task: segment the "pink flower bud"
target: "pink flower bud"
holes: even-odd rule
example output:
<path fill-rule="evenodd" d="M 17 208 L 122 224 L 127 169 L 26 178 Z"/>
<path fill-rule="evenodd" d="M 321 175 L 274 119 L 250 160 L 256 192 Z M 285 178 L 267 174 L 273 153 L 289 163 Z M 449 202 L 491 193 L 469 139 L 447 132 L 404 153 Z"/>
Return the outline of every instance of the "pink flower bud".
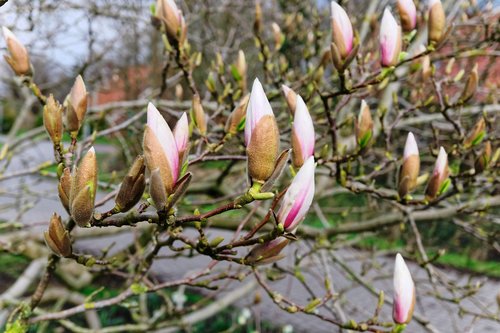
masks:
<path fill-rule="evenodd" d="M 177 146 L 174 136 L 167 123 L 163 117 L 152 103 L 149 103 L 147 113 L 147 123 L 145 131 L 143 144 L 145 161 L 147 167 L 151 172 L 158 168 L 162 179 L 168 193 L 171 193 L 173 187 L 177 181 L 179 174 L 179 158 Z"/>
<path fill-rule="evenodd" d="M 394 275 L 394 280 L 393 278 L 394 286 L 393 311 L 393 319 L 396 323 L 401 324 L 407 323 L 411 320 L 415 303 L 416 294 L 415 293 L 415 287 L 409 270 L 402 256 L 398 253 L 395 260 Z"/>
<path fill-rule="evenodd" d="M 388 8 L 387 7 L 384 11 L 383 17 L 381 23 L 380 34 L 379 38 L 381 54 L 381 61 L 382 65 L 388 67 L 396 65 L 398 62 L 399 55 L 401 51 L 401 29 Z"/>
<path fill-rule="evenodd" d="M 398 0 L 397 5 L 401 21 L 402 26 L 405 31 L 411 31 L 416 28 L 416 24 L 417 16 L 416 7 L 413 0 Z"/>
<path fill-rule="evenodd" d="M 348 16 L 344 9 L 339 5 L 333 1 L 331 3 L 331 12 L 332 34 L 333 43 L 335 44 L 341 55 L 342 59 L 344 59 L 348 56 L 351 51 L 353 47 L 353 30 L 352 25 Z"/>
<path fill-rule="evenodd" d="M 449 173 L 448 166 L 448 159 L 447 154 L 443 147 L 440 147 L 440 149 L 435 165 L 433 173 L 429 182 L 427 186 L 426 193 L 426 198 L 429 200 L 434 199 L 440 193 L 441 187 L 448 177 Z"/>
<path fill-rule="evenodd" d="M 399 178 L 398 192 L 401 198 L 402 197 L 414 190 L 417 184 L 417 180 L 420 169 L 420 160 L 418 147 L 415 139 L 413 134 L 409 131 L 407 138 L 404 151 L 403 164 L 400 171 Z"/>
<path fill-rule="evenodd" d="M 296 175 L 284 196 L 278 214 L 278 222 L 283 224 L 285 231 L 289 232 L 293 232 L 306 215 L 309 209 L 313 199 L 315 190 L 315 168 L 316 166 L 313 155 L 307 159 L 307 160 Z"/>
<path fill-rule="evenodd" d="M 301 167 L 308 158 L 314 154 L 315 137 L 315 133 L 312 119 L 306 105 L 300 95 L 297 95 L 297 101 L 292 131 L 292 145 L 293 163 L 295 167 Z"/>
<path fill-rule="evenodd" d="M 247 109 L 245 127 L 245 143 L 247 147 L 248 163 L 248 171 L 251 179 L 263 183 L 271 176 L 274 170 L 279 148 L 279 133 L 276 121 L 270 104 L 258 79 L 255 79 L 250 96 L 250 100 Z"/>

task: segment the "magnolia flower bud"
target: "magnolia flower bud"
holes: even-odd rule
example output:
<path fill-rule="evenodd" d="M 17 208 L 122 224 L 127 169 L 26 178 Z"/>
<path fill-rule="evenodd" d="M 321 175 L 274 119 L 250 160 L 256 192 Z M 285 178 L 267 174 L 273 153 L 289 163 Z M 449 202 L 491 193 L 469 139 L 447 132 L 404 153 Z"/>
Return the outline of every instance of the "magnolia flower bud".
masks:
<path fill-rule="evenodd" d="M 67 130 L 75 135 L 79 130 L 83 122 L 83 120 L 87 111 L 87 98 L 88 96 L 84 82 L 80 74 L 76 79 L 74 84 L 69 94 L 66 98 L 66 126 Z"/>
<path fill-rule="evenodd" d="M 292 89 L 285 85 L 282 85 L 282 89 L 287 103 L 289 109 L 292 114 L 292 116 L 295 112 L 296 107 L 297 103 L 297 95 Z"/>
<path fill-rule="evenodd" d="M 427 186 L 426 193 L 426 199 L 430 200 L 434 199 L 442 191 L 441 187 L 447 179 L 449 174 L 447 154 L 442 146 L 440 149 L 435 165 L 433 173 L 429 182 Z"/>
<path fill-rule="evenodd" d="M 262 86 L 258 79 L 254 80 L 246 115 L 245 130 L 245 143 L 247 148 L 248 162 L 248 172 L 251 179 L 255 181 L 263 183 L 272 175 L 279 149 L 279 133 L 277 124 L 270 104 L 266 96 Z"/>
<path fill-rule="evenodd" d="M 70 212 L 70 208 L 69 200 L 71 191 L 71 187 L 72 179 L 70 169 L 71 168 L 67 167 L 63 170 L 63 172 L 60 178 L 58 186 L 58 192 L 60 200 L 64 207 L 68 213 Z"/>
<path fill-rule="evenodd" d="M 487 141 L 484 148 L 483 152 L 476 158 L 475 165 L 475 171 L 476 173 L 480 173 L 487 169 L 491 160 L 492 152 L 491 142 Z"/>
<path fill-rule="evenodd" d="M 275 50 L 279 50 L 281 47 L 283 43 L 284 39 L 284 37 L 281 31 L 281 29 L 277 23 L 273 22 L 271 26 L 272 28 L 273 35 L 275 44 Z"/>
<path fill-rule="evenodd" d="M 416 7 L 413 0 L 398 0 L 397 5 L 401 21 L 401 24 L 404 31 L 409 32 L 415 29 L 416 25 L 417 17 Z"/>
<path fill-rule="evenodd" d="M 483 139 L 486 133 L 485 129 L 486 127 L 486 123 L 484 117 L 481 116 L 472 129 L 469 134 L 466 138 L 464 142 L 464 146 L 467 148 L 474 146 L 480 143 Z"/>
<path fill-rule="evenodd" d="M 93 216 L 97 183 L 97 162 L 94 148 L 92 147 L 81 160 L 80 164 L 73 174 L 69 202 L 71 216 L 78 226 L 83 227 L 88 226 Z"/>
<path fill-rule="evenodd" d="M 182 164 L 186 156 L 186 152 L 188 147 L 189 137 L 189 126 L 187 117 L 186 113 L 183 113 L 176 125 L 173 131 L 174 136 L 178 153 L 179 153 L 179 163 Z"/>
<path fill-rule="evenodd" d="M 298 226 L 298 225 L 305 217 L 312 203 L 315 190 L 315 170 L 316 166 L 313 155 L 307 159 L 307 160 L 297 173 L 287 191 L 285 194 L 278 212 L 278 222 L 283 225 L 285 231 L 293 233 Z"/>
<path fill-rule="evenodd" d="M 401 35 L 401 29 L 388 8 L 387 7 L 384 11 L 383 17 L 381 23 L 379 40 L 380 44 L 381 60 L 382 66 L 388 67 L 396 65 L 399 61 L 399 55 L 401 51 L 402 44 Z"/>
<path fill-rule="evenodd" d="M 279 253 L 286 247 L 290 241 L 286 237 L 279 237 L 275 239 L 265 243 L 254 246 L 245 258 L 245 263 L 253 266 L 258 265 L 263 265 L 275 262 L 283 258 L 285 256 Z"/>
<path fill-rule="evenodd" d="M 306 105 L 300 95 L 297 95 L 297 104 L 294 116 L 294 120 L 292 130 L 292 158 L 293 164 L 296 168 L 300 168 L 309 157 L 314 155 L 315 137 L 315 132 L 312 119 Z"/>
<path fill-rule="evenodd" d="M 125 212 L 129 210 L 137 204 L 141 198 L 146 186 L 145 179 L 145 170 L 144 157 L 140 154 L 135 160 L 122 182 L 119 190 L 115 198 L 116 208 L 121 212 Z"/>
<path fill-rule="evenodd" d="M 72 249 L 71 242 L 68 231 L 65 228 L 61 220 L 61 217 L 54 213 L 51 218 L 48 230 L 44 232 L 44 236 L 47 246 L 57 255 L 63 257 L 69 257 L 72 253 Z"/>
<path fill-rule="evenodd" d="M 333 1 L 331 3 L 331 13 L 332 35 L 332 41 L 338 49 L 341 58 L 345 60 L 352 51 L 354 42 L 352 25 L 348 16 L 344 9 L 339 5 Z"/>
<path fill-rule="evenodd" d="M 203 108 L 201 103 L 200 96 L 196 94 L 193 97 L 192 106 L 193 114 L 193 118 L 195 122 L 195 124 L 199 131 L 202 136 L 206 135 L 207 129 L 207 122 L 206 115 Z"/>
<path fill-rule="evenodd" d="M 355 128 L 356 138 L 357 142 L 361 149 L 362 149 L 368 146 L 371 140 L 373 133 L 373 120 L 370 111 L 370 109 L 365 100 L 362 100 L 360 110 L 357 121 L 355 124 Z"/>
<path fill-rule="evenodd" d="M 440 0 L 429 0 L 428 8 L 429 8 L 428 34 L 428 38 L 429 44 L 436 44 L 440 42 L 444 36 L 445 30 L 446 19 L 444 11 L 442 4 Z"/>
<path fill-rule="evenodd" d="M 432 73 L 431 70 L 431 64 L 429 55 L 424 55 L 423 57 L 422 55 L 420 62 L 421 66 L 421 70 L 422 80 L 425 81 L 429 79 Z M 424 45 L 420 44 L 418 48 L 417 54 L 421 54 L 425 52 L 426 52 L 426 48 Z"/>
<path fill-rule="evenodd" d="M 247 108 L 250 96 L 248 93 L 240 101 L 238 105 L 228 118 L 225 128 L 225 132 L 233 135 L 235 134 L 244 127 Z"/>
<path fill-rule="evenodd" d="M 417 179 L 419 174 L 420 168 L 420 160 L 418 147 L 413 134 L 409 131 L 407 138 L 404 150 L 403 164 L 400 171 L 399 178 L 398 194 L 402 198 L 407 194 L 413 191 L 417 184 Z"/>
<path fill-rule="evenodd" d="M 32 74 L 30 61 L 28 53 L 25 47 L 9 29 L 2 26 L 4 38 L 6 42 L 9 55 L 3 55 L 6 61 L 15 73 L 15 74 L 20 76 L 25 75 L 30 75 Z"/>
<path fill-rule="evenodd" d="M 469 76 L 461 96 L 459 100 L 462 104 L 463 103 L 467 101 L 471 98 L 472 98 L 476 91 L 478 86 L 478 64 L 476 63 L 473 68 Z"/>
<path fill-rule="evenodd" d="M 161 177 L 162 183 L 167 193 L 171 193 L 178 179 L 180 169 L 179 156 L 175 139 L 173 134 L 165 120 L 153 104 L 149 102 L 147 112 L 147 124 L 144 132 L 143 147 L 146 167 L 151 171 L 158 169 Z"/>
<path fill-rule="evenodd" d="M 393 279 L 394 285 L 393 312 L 393 320 L 398 324 L 405 324 L 411 321 L 413 313 L 416 298 L 415 287 L 409 270 L 402 256 L 398 253 L 395 260 L 394 275 Z"/>
<path fill-rule="evenodd" d="M 247 65 L 246 61 L 245 54 L 242 50 L 239 50 L 238 53 L 237 59 L 235 65 L 236 70 L 237 70 L 239 75 L 241 78 L 241 80 L 239 80 L 240 85 L 242 90 L 245 91 L 247 90 Z"/>
<path fill-rule="evenodd" d="M 178 8 L 174 0 L 157 0 L 156 6 L 155 17 L 161 21 L 165 27 L 168 36 L 171 41 L 177 41 L 181 45 L 185 41 L 187 33 L 187 28 L 182 12 Z"/>
<path fill-rule="evenodd" d="M 183 85 L 179 83 L 175 85 L 175 94 L 176 98 L 178 101 L 182 101 L 184 93 L 184 91 L 182 86 Z"/>
<path fill-rule="evenodd" d="M 63 132 L 63 114 L 62 107 L 54 98 L 52 94 L 50 94 L 43 109 L 43 121 L 45 128 L 54 144 L 59 145 L 62 138 Z"/>

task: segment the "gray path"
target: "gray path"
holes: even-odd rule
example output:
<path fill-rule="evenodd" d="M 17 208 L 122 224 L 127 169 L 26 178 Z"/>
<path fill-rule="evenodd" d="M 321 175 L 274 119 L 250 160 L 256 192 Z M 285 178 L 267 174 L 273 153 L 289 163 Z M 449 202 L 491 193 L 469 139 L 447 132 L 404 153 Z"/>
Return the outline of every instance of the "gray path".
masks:
<path fill-rule="evenodd" d="M 355 282 L 331 260 L 333 254 L 347 263 L 356 274 L 362 274 L 363 268 L 369 264 L 377 268 L 363 278 L 371 279 L 373 273 L 384 278 L 373 281 L 375 288 L 383 289 L 390 298 L 392 294 L 392 258 L 381 257 L 375 260 L 365 257 L 369 254 L 350 249 L 343 249 L 332 254 L 327 253 L 322 257 L 316 257 L 306 263 L 306 269 L 303 270 L 310 287 L 318 297 L 325 294 L 322 277 L 327 274 L 331 277 L 335 291 L 343 294 L 337 304 L 345 313 L 345 317 L 360 320 L 371 316 L 378 300 Z M 0 219 L 20 222 L 30 225 L 37 230 L 43 230 L 51 213 L 55 211 L 64 216 L 65 213 L 59 203 L 55 189 L 57 183 L 32 176 L 0 181 Z M 427 282 L 426 272 L 414 264 L 410 264 L 410 268 L 417 284 L 418 294 L 418 303 L 415 309 L 420 315 L 429 319 L 434 327 L 440 332 L 473 332 L 468 330 L 472 326 L 475 333 L 492 332 L 500 332 L 500 324 L 485 320 L 475 320 L 470 316 L 460 317 L 456 312 L 456 308 L 429 296 L 434 291 Z M 238 302 L 239 307 L 251 307 L 253 315 L 280 326 L 291 324 L 296 332 L 337 332 L 336 327 L 304 314 L 296 314 L 292 315 L 278 309 L 263 290 L 258 290 Z M 188 259 L 178 259 L 173 266 L 172 260 L 157 260 L 153 266 L 153 271 L 160 281 L 182 277 L 207 265 L 211 260 L 202 256 Z M 24 148 L 23 153 L 14 158 L 6 173 L 17 171 L 52 158 L 52 151 L 49 143 L 43 142 Z M 471 279 L 475 282 L 483 282 L 484 286 L 477 295 L 478 303 L 464 302 L 464 307 L 475 312 L 482 312 L 476 304 L 482 303 L 487 304 L 487 310 L 493 312 L 498 311 L 494 296 L 500 289 L 500 281 L 482 277 Z M 307 304 L 310 299 L 309 293 L 294 279 L 286 278 L 275 282 L 268 282 L 272 287 L 284 295 L 303 305 Z M 116 251 L 134 239 L 131 232 L 123 232 L 118 235 L 85 240 L 77 242 L 77 247 L 83 250 L 95 250 L 106 246 L 114 242 Z M 441 271 L 450 279 L 465 284 L 470 277 L 466 274 L 451 270 Z M 216 266 L 216 270 L 236 272 L 240 267 L 223 263 Z M 391 308 L 385 305 L 380 318 L 391 321 Z M 406 332 L 425 332 L 420 326 L 412 322 Z M 209 230 L 211 236 L 222 234 L 227 239 L 232 238 L 230 233 L 218 230 Z M 327 261 L 329 272 L 323 272 L 321 266 L 317 263 L 322 260 Z M 288 264 L 296 249 L 294 246 L 305 246 L 298 243 L 289 249 Z M 228 286 L 222 285 L 228 290 L 240 287 L 240 282 L 233 282 Z M 257 291 L 262 296 L 260 304 L 252 305 Z M 24 209 L 28 209 L 25 213 L 20 214 Z M 160 255 L 169 253 L 165 250 Z M 307 249 L 299 248 L 299 252 Z"/>

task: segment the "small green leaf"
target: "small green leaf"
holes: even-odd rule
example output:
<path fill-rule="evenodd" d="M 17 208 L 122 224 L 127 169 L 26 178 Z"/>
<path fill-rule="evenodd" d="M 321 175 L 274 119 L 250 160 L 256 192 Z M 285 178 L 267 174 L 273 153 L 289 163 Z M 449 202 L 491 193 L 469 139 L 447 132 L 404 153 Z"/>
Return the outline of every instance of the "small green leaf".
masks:
<path fill-rule="evenodd" d="M 147 292 L 148 290 L 147 286 L 144 285 L 139 283 L 133 283 L 130 288 L 133 294 L 137 295 L 142 294 Z"/>
<path fill-rule="evenodd" d="M 230 66 L 230 70 L 232 75 L 234 79 L 238 82 L 242 80 L 242 77 L 235 65 L 234 64 Z"/>

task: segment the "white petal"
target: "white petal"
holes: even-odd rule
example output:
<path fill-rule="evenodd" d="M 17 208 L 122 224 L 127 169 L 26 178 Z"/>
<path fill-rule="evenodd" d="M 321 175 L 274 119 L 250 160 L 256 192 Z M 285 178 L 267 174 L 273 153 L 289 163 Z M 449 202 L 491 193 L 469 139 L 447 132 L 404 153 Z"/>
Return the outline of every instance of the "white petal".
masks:
<path fill-rule="evenodd" d="M 417 143 L 412 132 L 409 132 L 407 138 L 404 150 L 404 159 L 406 160 L 409 156 L 414 155 L 415 155 L 419 156 L 419 152 Z"/>
<path fill-rule="evenodd" d="M 444 173 L 445 169 L 447 165 L 448 157 L 447 159 L 447 154 L 443 147 L 440 147 L 440 149 L 436 162 L 434 172 L 441 173 L 439 174 Z"/>
<path fill-rule="evenodd" d="M 247 111 L 245 127 L 245 141 L 247 146 L 250 142 L 251 134 L 256 125 L 259 121 L 264 115 L 274 115 L 270 104 L 267 98 L 260 81 L 256 78 L 253 83 L 249 104 L 247 108 Z"/>
<path fill-rule="evenodd" d="M 177 180 L 178 174 L 177 175 L 179 161 L 178 160 L 178 152 L 176 143 L 172 131 L 163 117 L 152 103 L 149 103 L 147 109 L 147 124 L 151 129 L 156 136 L 158 140 L 161 145 L 165 155 L 170 164 L 172 171 L 174 180 Z"/>
<path fill-rule="evenodd" d="M 342 36 L 343 34 L 345 44 L 348 51 L 352 48 L 353 35 L 353 31 L 351 22 L 347 14 L 343 8 L 335 2 L 333 0 L 331 3 L 331 17 L 334 22 L 336 22 L 342 31 Z"/>

